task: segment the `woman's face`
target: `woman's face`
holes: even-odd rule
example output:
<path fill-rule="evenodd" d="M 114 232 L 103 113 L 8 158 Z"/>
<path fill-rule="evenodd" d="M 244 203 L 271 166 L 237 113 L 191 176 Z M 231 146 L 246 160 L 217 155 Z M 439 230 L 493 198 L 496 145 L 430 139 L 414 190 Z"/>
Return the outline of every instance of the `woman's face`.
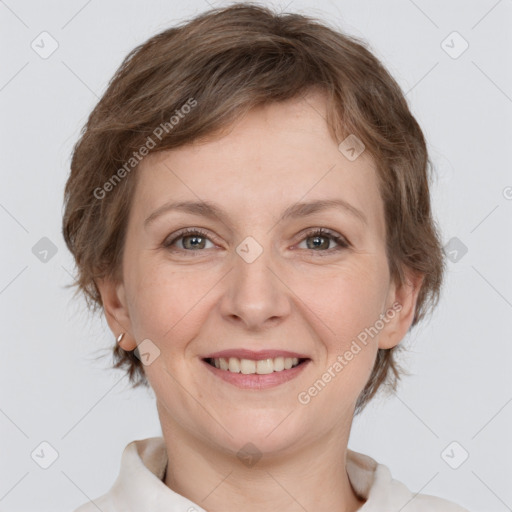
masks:
<path fill-rule="evenodd" d="M 123 263 L 123 284 L 100 284 L 105 306 L 118 321 L 110 324 L 116 334 L 123 331 L 143 345 L 144 370 L 155 393 L 163 429 L 186 432 L 218 448 L 236 451 L 250 441 L 262 452 L 276 452 L 309 443 L 340 428 L 349 431 L 356 401 L 371 373 L 378 348 L 391 348 L 403 338 L 411 322 L 417 291 L 397 289 L 391 281 L 386 259 L 384 206 L 378 190 L 375 166 L 366 150 L 354 160 L 351 151 L 343 153 L 327 132 L 325 97 L 317 93 L 302 98 L 258 108 L 239 120 L 224 137 L 148 156 L 136 171 L 138 181 L 129 219 Z M 245 373 L 215 368 L 204 359 L 222 351 L 231 370 L 237 370 L 238 358 Z M 278 354 L 308 358 L 296 368 L 280 370 L 286 362 Z M 312 207 L 315 203 L 342 200 L 347 206 Z M 196 204 L 193 208 L 166 208 L 171 202 Z M 239 353 L 230 364 L 229 356 L 243 350 L 260 353 Z M 272 355 L 271 362 L 252 362 Z M 205 204 L 215 207 L 216 216 Z"/>

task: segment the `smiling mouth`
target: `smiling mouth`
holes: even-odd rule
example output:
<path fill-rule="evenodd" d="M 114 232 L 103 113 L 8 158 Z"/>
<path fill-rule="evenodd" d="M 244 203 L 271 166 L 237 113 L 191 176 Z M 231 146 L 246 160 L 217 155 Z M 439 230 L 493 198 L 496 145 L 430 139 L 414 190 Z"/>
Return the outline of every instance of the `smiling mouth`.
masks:
<path fill-rule="evenodd" d="M 217 369 L 233 373 L 252 374 L 264 375 L 289 370 L 298 366 L 310 359 L 304 358 L 278 357 L 258 360 L 242 359 L 235 357 L 228 358 L 207 358 L 203 360 Z"/>

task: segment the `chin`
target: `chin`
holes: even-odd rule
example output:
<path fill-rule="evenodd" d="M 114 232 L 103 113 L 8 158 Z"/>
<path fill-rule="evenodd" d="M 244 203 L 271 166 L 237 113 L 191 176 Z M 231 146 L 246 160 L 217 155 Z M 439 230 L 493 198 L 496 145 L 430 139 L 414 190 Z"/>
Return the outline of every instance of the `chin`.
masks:
<path fill-rule="evenodd" d="M 290 411 L 269 411 L 263 412 L 255 410 L 245 412 L 241 411 L 241 417 L 225 418 L 223 425 L 226 430 L 220 428 L 222 439 L 220 443 L 230 450 L 236 452 L 248 444 L 254 445 L 261 453 L 278 453 L 287 449 L 291 446 L 295 446 L 305 436 L 305 431 L 301 433 L 298 426 L 291 419 L 297 412 L 290 414 Z"/>

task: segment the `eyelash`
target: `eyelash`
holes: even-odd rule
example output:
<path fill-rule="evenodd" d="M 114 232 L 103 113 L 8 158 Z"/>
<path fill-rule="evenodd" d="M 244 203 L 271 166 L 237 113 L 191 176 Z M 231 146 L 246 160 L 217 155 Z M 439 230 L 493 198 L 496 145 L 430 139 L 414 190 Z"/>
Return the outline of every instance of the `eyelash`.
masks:
<path fill-rule="evenodd" d="M 317 237 L 329 238 L 337 243 L 339 246 L 331 249 L 317 251 L 312 249 L 308 249 L 319 256 L 327 256 L 333 254 L 333 253 L 350 247 L 350 245 L 346 239 L 332 231 L 324 228 L 317 228 L 310 231 L 306 232 L 300 242 L 308 238 Z M 210 240 L 208 233 L 198 228 L 188 228 L 181 231 L 170 241 L 166 241 L 162 244 L 164 248 L 170 249 L 175 242 L 185 237 L 195 235 Z M 200 250 L 177 249 L 171 252 L 186 252 L 190 253 L 197 252 L 203 252 Z"/>

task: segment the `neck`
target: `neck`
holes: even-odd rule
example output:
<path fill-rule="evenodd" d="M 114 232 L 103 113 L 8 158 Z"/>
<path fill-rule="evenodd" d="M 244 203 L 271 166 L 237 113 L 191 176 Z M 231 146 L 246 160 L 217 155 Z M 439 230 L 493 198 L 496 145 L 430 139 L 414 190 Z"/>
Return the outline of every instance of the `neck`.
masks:
<path fill-rule="evenodd" d="M 346 459 L 348 435 L 329 435 L 308 445 L 303 445 L 285 453 L 264 456 L 253 465 L 245 465 L 236 456 L 213 446 L 211 441 L 192 436 L 175 424 L 167 425 L 163 432 L 169 462 L 163 482 L 174 491 L 196 503 L 209 512 L 254 512 L 264 510 L 279 510 L 283 512 L 300 512 L 314 510 L 330 510 L 334 512 L 355 512 L 361 507 L 365 500 L 357 496 L 352 487 L 346 471 Z"/>

